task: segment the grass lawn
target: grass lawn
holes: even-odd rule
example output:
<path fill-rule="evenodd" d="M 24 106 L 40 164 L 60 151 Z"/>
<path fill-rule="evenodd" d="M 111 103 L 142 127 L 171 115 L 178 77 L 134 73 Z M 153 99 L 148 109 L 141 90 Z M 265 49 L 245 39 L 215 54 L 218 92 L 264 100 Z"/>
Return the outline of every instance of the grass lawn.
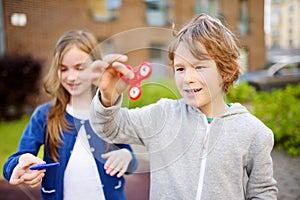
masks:
<path fill-rule="evenodd" d="M 26 115 L 19 120 L 7 122 L 0 122 L 0 164 L 1 168 L 0 169 L 1 174 L 0 178 L 3 178 L 2 172 L 3 166 L 4 163 L 9 156 L 17 150 L 19 141 L 23 131 L 25 128 L 28 122 L 29 122 L 30 116 Z M 42 150 L 40 151 L 39 156 L 40 158 Z"/>

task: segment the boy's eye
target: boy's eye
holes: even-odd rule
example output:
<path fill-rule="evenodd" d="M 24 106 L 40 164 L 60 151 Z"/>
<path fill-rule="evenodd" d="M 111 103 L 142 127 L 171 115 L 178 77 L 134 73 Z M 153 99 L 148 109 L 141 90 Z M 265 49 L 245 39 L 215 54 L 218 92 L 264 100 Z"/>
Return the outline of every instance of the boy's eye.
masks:
<path fill-rule="evenodd" d="M 184 68 L 182 67 L 175 67 L 175 71 L 179 71 L 179 72 L 184 70 Z"/>
<path fill-rule="evenodd" d="M 195 68 L 196 70 L 200 70 L 206 68 L 205 66 L 196 66 Z"/>

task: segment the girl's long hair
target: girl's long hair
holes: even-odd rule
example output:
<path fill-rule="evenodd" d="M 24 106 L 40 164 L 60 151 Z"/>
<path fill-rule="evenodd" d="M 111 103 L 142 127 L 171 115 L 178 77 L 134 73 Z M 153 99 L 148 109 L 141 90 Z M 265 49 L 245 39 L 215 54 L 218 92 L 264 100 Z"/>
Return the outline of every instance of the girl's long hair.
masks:
<path fill-rule="evenodd" d="M 58 153 L 58 149 L 62 141 L 61 136 L 62 130 L 67 131 L 71 128 L 65 117 L 66 106 L 70 101 L 70 95 L 68 91 L 62 86 L 59 76 L 60 70 L 60 65 L 63 57 L 68 50 L 74 45 L 84 52 L 88 54 L 92 60 L 101 59 L 100 49 L 96 47 L 98 43 L 94 35 L 88 32 L 81 30 L 71 30 L 63 35 L 56 44 L 52 61 L 49 71 L 45 78 L 44 83 L 44 90 L 54 98 L 53 105 L 50 110 L 48 116 L 47 129 L 45 139 L 45 148 L 47 145 L 46 151 L 52 158 L 54 161 L 58 161 L 59 154 Z"/>

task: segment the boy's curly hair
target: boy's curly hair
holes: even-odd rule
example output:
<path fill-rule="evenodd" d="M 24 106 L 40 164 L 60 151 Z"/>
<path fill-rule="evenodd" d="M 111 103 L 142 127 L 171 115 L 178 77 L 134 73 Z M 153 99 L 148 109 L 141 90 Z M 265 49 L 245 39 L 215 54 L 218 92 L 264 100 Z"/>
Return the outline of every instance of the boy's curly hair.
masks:
<path fill-rule="evenodd" d="M 239 69 L 238 62 L 239 52 L 238 41 L 235 35 L 227 28 L 222 24 L 220 20 L 211 17 L 205 14 L 201 14 L 194 18 L 181 28 L 181 30 L 175 35 L 175 39 L 170 43 L 169 50 L 169 57 L 173 66 L 174 62 L 174 58 L 176 50 L 180 42 L 185 43 L 190 50 L 194 57 L 199 59 L 203 59 L 205 55 L 201 50 L 199 43 L 201 43 L 206 49 L 211 59 L 215 61 L 216 65 L 221 76 L 224 84 L 223 89 L 227 93 L 230 86 L 237 79 L 239 75 Z"/>

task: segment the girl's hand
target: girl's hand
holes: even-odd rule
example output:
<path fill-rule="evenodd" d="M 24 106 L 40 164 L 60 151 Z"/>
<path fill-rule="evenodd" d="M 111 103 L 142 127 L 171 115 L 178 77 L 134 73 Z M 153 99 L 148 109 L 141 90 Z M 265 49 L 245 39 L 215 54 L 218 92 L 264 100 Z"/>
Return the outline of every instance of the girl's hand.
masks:
<path fill-rule="evenodd" d="M 106 173 L 112 175 L 110 176 L 114 176 L 116 173 L 118 178 L 124 175 L 127 170 L 129 164 L 132 159 L 132 157 L 131 152 L 127 149 L 124 148 L 124 149 L 117 150 L 109 152 L 105 154 L 101 154 L 102 158 L 107 159 L 106 164 L 105 162 L 104 168 L 106 171 Z"/>
<path fill-rule="evenodd" d="M 18 185 L 22 183 L 28 184 L 30 187 L 34 187 L 38 186 L 41 182 L 46 170 L 30 170 L 29 167 L 33 165 L 40 164 L 44 164 L 45 162 L 41 159 L 31 154 L 27 153 L 24 154 L 19 157 L 19 162 L 14 169 L 11 177 L 9 181 L 10 184 L 14 185 Z"/>
<path fill-rule="evenodd" d="M 128 69 L 124 63 L 128 60 L 127 56 L 118 54 L 109 54 L 102 59 L 104 60 L 98 60 L 94 61 L 91 65 L 92 69 L 92 79 L 94 84 L 100 89 L 101 93 L 101 101 L 104 106 L 108 107 L 114 104 L 120 95 L 121 95 L 128 85 L 127 83 L 120 79 L 120 73 L 129 78 L 134 76 L 133 72 Z"/>

